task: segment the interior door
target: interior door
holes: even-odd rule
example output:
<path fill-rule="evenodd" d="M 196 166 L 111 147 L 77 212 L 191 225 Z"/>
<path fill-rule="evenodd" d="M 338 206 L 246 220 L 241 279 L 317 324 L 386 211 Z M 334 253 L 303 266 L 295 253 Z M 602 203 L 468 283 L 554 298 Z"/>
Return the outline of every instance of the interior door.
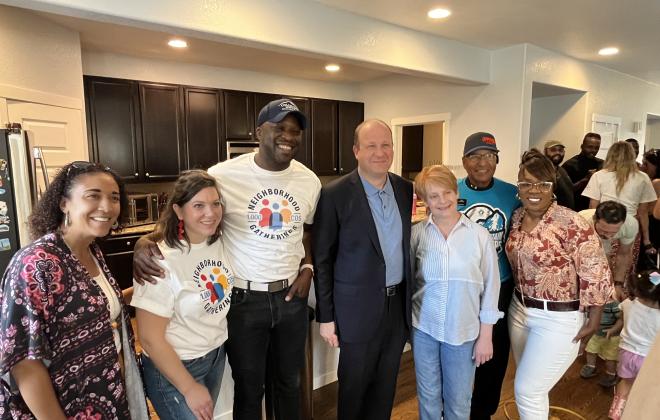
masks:
<path fill-rule="evenodd" d="M 49 179 L 53 179 L 59 169 L 67 163 L 78 160 L 88 160 L 87 142 L 84 135 L 81 110 L 27 102 L 7 100 L 7 106 L 9 121 L 13 123 L 19 123 L 26 132 L 31 146 L 37 146 L 42 148 Z M 40 191 L 45 191 L 42 176 L 37 176 Z"/>

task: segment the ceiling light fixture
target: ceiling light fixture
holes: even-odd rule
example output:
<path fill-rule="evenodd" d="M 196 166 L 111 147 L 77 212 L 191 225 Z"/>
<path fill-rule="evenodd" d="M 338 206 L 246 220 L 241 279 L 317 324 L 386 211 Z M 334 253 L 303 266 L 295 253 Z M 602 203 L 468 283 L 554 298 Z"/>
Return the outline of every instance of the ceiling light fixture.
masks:
<path fill-rule="evenodd" d="M 451 15 L 451 11 L 441 8 L 431 9 L 427 14 L 427 16 L 432 19 L 442 19 L 447 17 Z"/>
<path fill-rule="evenodd" d="M 187 47 L 187 43 L 185 40 L 179 39 L 171 39 L 168 43 L 168 45 L 174 48 L 185 48 Z"/>
<path fill-rule="evenodd" d="M 342 68 L 337 64 L 329 64 L 325 66 L 325 70 L 329 72 L 337 72 Z"/>
<path fill-rule="evenodd" d="M 615 55 L 619 53 L 619 49 L 615 47 L 607 47 L 599 50 L 598 54 L 602 56 L 604 56 Z"/>

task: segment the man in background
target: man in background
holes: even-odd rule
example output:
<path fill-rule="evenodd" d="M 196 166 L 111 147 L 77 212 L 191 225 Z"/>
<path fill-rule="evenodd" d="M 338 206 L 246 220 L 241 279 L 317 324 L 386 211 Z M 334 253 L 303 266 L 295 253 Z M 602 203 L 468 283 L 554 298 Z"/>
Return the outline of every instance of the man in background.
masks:
<path fill-rule="evenodd" d="M 581 152 L 567 161 L 562 166 L 568 174 L 573 184 L 575 206 L 574 211 L 580 211 L 589 208 L 589 198 L 581 195 L 589 181 L 591 175 L 602 168 L 603 160 L 596 157 L 600 148 L 601 140 L 601 135 L 591 132 L 585 135 L 581 147 Z"/>
<path fill-rule="evenodd" d="M 574 209 L 575 205 L 573 187 L 573 183 L 565 169 L 559 166 L 563 160 L 565 155 L 565 145 L 561 142 L 557 140 L 550 140 L 545 142 L 544 147 L 544 153 L 552 162 L 555 167 L 557 174 L 557 180 L 554 191 L 558 204 L 571 209 Z"/>

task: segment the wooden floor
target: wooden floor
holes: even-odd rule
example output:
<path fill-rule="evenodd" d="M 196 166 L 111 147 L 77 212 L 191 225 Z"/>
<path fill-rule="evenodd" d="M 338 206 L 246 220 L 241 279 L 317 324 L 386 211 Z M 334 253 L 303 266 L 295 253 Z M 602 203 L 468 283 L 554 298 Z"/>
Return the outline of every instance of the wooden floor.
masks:
<path fill-rule="evenodd" d="M 584 361 L 583 357 L 579 357 L 574 364 L 550 393 L 550 405 L 572 410 L 588 420 L 606 420 L 612 394 L 612 389 L 606 390 L 597 384 L 598 377 L 586 380 L 579 377 L 579 371 Z M 403 354 L 399 375 L 395 403 L 391 419 L 396 420 L 418 420 L 415 378 L 411 351 Z M 336 420 L 337 382 L 314 391 L 314 420 Z M 513 400 L 513 379 L 515 371 L 515 363 L 510 360 L 501 395 L 501 404 L 493 420 L 507 420 L 503 405 L 505 404 L 511 419 L 519 419 Z M 579 419 L 579 417 L 557 410 L 551 410 L 551 419 Z M 599 363 L 600 373 L 603 368 Z"/>

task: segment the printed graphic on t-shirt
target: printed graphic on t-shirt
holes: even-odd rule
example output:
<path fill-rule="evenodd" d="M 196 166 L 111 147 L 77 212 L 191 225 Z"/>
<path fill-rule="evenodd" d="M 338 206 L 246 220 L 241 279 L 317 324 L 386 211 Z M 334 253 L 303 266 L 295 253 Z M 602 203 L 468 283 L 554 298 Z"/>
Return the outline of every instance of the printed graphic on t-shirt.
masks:
<path fill-rule="evenodd" d="M 231 288 L 234 282 L 233 277 L 228 269 L 221 261 L 213 259 L 205 259 L 197 264 L 193 273 L 193 279 L 200 289 L 200 297 L 205 311 L 210 314 L 216 314 L 220 312 L 230 304 L 231 292 Z"/>
<path fill-rule="evenodd" d="M 508 221 L 504 212 L 498 208 L 492 207 L 483 203 L 478 203 L 464 210 L 463 213 L 472 221 L 479 224 L 488 230 L 495 244 L 497 253 L 499 253 L 503 250 L 505 230 L 508 225 Z"/>
<path fill-rule="evenodd" d="M 248 203 L 247 221 L 251 231 L 257 235 L 264 238 L 278 240 L 284 239 L 295 233 L 302 227 L 303 219 L 301 212 L 301 206 L 294 196 L 285 190 L 276 188 L 260 190 Z"/>

